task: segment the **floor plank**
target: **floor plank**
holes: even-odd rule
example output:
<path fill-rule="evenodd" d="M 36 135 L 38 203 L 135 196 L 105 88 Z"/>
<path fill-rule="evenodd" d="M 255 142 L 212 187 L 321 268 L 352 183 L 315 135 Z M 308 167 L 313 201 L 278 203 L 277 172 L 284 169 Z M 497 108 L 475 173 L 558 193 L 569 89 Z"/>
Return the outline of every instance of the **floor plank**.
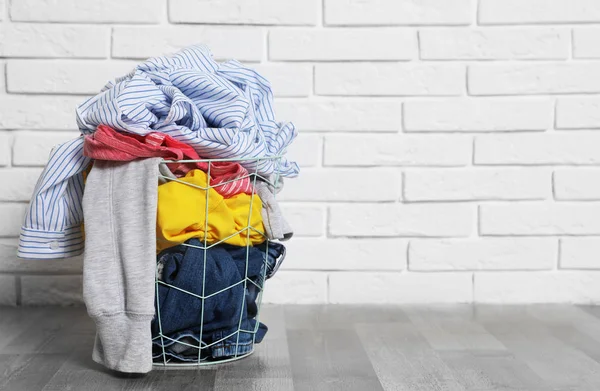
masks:
<path fill-rule="evenodd" d="M 421 307 L 408 307 L 405 310 L 409 318 L 434 349 L 439 351 L 450 350 L 481 350 L 485 351 L 494 350 L 505 351 L 506 347 L 492 335 L 480 324 L 475 320 L 472 306 L 468 305 L 452 305 L 448 306 L 434 306 L 425 308 Z"/>
<path fill-rule="evenodd" d="M 574 387 L 579 387 L 583 390 L 593 386 L 600 390 L 600 367 L 598 363 L 586 355 L 554 337 L 542 322 L 532 320 L 531 317 L 524 316 L 511 322 L 490 322 L 485 324 L 486 328 L 497 338 L 520 360 L 528 366 L 550 386 L 562 389 L 570 389 Z"/>
<path fill-rule="evenodd" d="M 25 311 L 21 308 L 5 307 L 0 307 L 0 351 L 7 354 L 5 347 L 13 341 L 18 335 L 22 334 L 24 330 L 28 329 L 33 325 L 43 321 L 44 317 L 50 313 L 49 309 L 39 308 L 31 308 Z"/>
<path fill-rule="evenodd" d="M 285 310 L 286 326 L 288 330 L 305 330 L 309 329 L 326 330 L 341 330 L 346 329 L 353 330 L 355 324 L 362 323 L 401 322 L 409 323 L 410 321 L 407 316 L 401 308 L 397 306 L 375 306 L 353 305 L 337 305 L 333 306 L 313 305 L 308 305 L 304 306 L 286 306 Z"/>
<path fill-rule="evenodd" d="M 412 391 L 459 391 L 466 390 L 459 383 L 450 369 L 442 360 L 415 326 L 409 323 L 372 323 L 356 325 L 357 333 L 379 379 L 385 390 Z"/>
<path fill-rule="evenodd" d="M 262 343 L 255 346 L 255 351 L 249 358 L 219 366 L 217 370 L 214 389 L 218 391 L 243 390 L 265 390 L 294 391 L 285 323 L 285 317 L 283 307 L 264 306 L 261 311 L 261 320 L 270 328 Z"/>
<path fill-rule="evenodd" d="M 88 391 L 123 390 L 133 391 L 142 390 L 153 390 L 174 389 L 178 391 L 199 390 L 213 390 L 216 370 L 203 368 L 201 369 L 175 370 L 158 368 L 146 375 L 136 375 L 121 374 L 108 370 L 97 364 L 91 358 L 91 349 L 94 343 L 90 343 L 75 350 L 72 354 L 47 383 L 42 391 L 84 390 Z"/>
<path fill-rule="evenodd" d="M 156 389 L 195 390 L 248 390 L 317 391 L 321 390 L 476 391 L 526 390 L 531 391 L 600 391 L 600 310 L 596 307 L 560 305 L 506 306 L 346 306 L 264 306 L 261 320 L 270 327 L 267 336 L 250 357 L 236 362 L 201 368 L 165 369 L 158 367 L 144 377 L 118 374 L 93 362 L 91 358 L 95 327 L 83 308 L 0 308 L 0 390 L 53 391 L 74 390 L 152 390 Z"/>
<path fill-rule="evenodd" d="M 548 389 L 543 380 L 528 367 L 524 362 L 520 361 L 510 353 L 498 351 L 491 351 L 487 352 L 482 350 L 470 351 L 443 351 L 439 353 L 445 363 L 450 367 L 459 383 L 467 390 L 490 391 L 542 391 Z"/>
<path fill-rule="evenodd" d="M 41 390 L 45 385 L 55 374 L 65 361 L 68 355 L 60 354 L 27 354 L 15 356 L 8 355 L 8 360 L 12 361 L 9 365 L 13 368 L 7 376 L 0 379 L 0 390 L 15 391 L 32 391 Z"/>
<path fill-rule="evenodd" d="M 47 308 L 40 313 L 36 313 L 35 320 L 26 327 L 23 327 L 17 335 L 5 346 L 1 349 L 3 354 L 22 354 L 45 353 L 56 353 L 69 354 L 76 344 L 70 341 L 74 334 L 80 334 L 86 330 L 81 330 L 79 326 L 87 315 L 79 308 Z"/>
<path fill-rule="evenodd" d="M 359 341 L 355 332 L 351 330 L 288 330 L 287 333 L 290 352 L 290 359 L 295 391 L 315 391 L 319 390 L 334 391 L 362 391 L 366 390 L 373 391 L 383 390 L 375 372 Z"/>

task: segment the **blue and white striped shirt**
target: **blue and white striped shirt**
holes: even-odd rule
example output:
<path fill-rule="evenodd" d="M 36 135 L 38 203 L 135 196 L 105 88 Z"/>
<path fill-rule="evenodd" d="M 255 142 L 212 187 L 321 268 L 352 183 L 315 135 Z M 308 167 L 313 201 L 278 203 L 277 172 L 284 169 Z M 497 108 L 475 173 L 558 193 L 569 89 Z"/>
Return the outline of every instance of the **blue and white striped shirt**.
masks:
<path fill-rule="evenodd" d="M 139 65 L 127 75 L 107 84 L 98 95 L 89 99 L 76 109 L 77 124 L 82 134 L 93 133 L 98 125 L 103 124 L 121 131 L 143 135 L 155 131 L 163 132 L 194 147 L 202 158 L 258 158 L 282 155 L 297 134 L 293 124 L 276 122 L 273 107 L 273 95 L 269 82 L 256 72 L 233 60 L 220 63 L 214 61 L 208 48 L 202 45 L 195 45 L 170 56 L 152 58 Z M 37 183 L 21 230 L 18 257 L 48 259 L 79 255 L 83 250 L 83 238 L 80 227 L 83 220 L 82 206 L 83 184 L 82 173 L 91 160 L 83 155 L 83 136 L 56 147 L 52 152 L 48 163 Z M 248 170 L 266 176 L 276 172 L 286 177 L 296 176 L 299 171 L 297 164 L 281 158 L 276 168 L 272 160 L 242 162 Z"/>

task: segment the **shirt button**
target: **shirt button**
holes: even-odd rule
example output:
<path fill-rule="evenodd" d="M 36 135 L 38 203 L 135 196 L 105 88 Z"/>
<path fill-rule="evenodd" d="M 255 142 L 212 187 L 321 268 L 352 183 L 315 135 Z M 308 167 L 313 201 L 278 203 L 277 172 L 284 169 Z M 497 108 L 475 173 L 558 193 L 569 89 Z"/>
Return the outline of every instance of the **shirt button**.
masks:
<path fill-rule="evenodd" d="M 59 247 L 59 243 L 57 241 L 53 241 L 49 243 L 49 247 L 53 250 L 57 250 Z"/>

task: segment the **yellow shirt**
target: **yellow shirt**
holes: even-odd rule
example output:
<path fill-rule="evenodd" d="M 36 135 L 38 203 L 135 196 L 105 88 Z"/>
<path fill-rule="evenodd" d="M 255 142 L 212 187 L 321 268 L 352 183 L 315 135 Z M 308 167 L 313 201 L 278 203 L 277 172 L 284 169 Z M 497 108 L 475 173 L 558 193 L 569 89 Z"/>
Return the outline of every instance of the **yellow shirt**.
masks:
<path fill-rule="evenodd" d="M 208 188 L 207 174 L 201 170 L 191 170 L 185 177 L 179 178 L 180 183 L 174 180 L 158 186 L 157 231 L 157 252 L 182 243 L 191 238 L 198 238 L 203 242 L 206 228 L 207 243 L 212 244 L 222 240 L 226 243 L 239 246 L 246 246 L 249 240 L 250 245 L 262 243 L 265 239 L 263 221 L 261 216 L 262 202 L 257 193 L 253 196 L 241 193 L 229 198 L 225 198 L 212 188 L 205 190 L 197 187 Z M 206 225 L 207 199 L 208 197 L 208 225 Z M 252 207 L 249 222 L 250 207 Z M 247 229 L 248 225 L 254 228 Z"/>

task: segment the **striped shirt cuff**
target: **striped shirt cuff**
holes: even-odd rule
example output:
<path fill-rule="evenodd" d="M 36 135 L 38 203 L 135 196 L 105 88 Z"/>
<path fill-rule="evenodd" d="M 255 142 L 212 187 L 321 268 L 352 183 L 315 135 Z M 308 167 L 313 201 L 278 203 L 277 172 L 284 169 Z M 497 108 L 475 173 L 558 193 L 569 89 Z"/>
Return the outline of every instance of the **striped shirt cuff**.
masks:
<path fill-rule="evenodd" d="M 81 226 L 74 226 L 61 231 L 53 231 L 39 230 L 23 227 L 21 229 L 17 256 L 21 258 L 38 259 L 53 259 L 66 258 L 79 255 L 83 252 L 84 246 L 84 241 Z"/>

